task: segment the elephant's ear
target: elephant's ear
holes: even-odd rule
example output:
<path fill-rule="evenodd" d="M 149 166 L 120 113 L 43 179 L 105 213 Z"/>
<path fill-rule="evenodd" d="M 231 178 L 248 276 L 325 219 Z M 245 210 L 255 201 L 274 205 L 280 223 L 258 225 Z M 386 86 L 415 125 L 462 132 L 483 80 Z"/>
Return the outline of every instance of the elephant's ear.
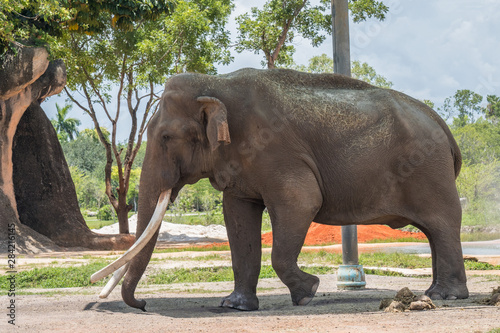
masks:
<path fill-rule="evenodd" d="M 212 97 L 202 96 L 197 98 L 198 102 L 202 103 L 201 111 L 206 115 L 206 132 L 212 151 L 215 151 L 219 146 L 221 141 L 227 144 L 231 143 L 227 119 L 227 110 L 224 104 L 219 99 Z"/>

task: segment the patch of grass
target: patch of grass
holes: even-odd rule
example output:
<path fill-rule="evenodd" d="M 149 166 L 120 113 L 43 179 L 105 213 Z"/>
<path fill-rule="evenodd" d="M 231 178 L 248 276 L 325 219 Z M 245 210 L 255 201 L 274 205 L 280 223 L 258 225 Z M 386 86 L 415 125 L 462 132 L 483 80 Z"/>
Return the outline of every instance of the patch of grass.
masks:
<path fill-rule="evenodd" d="M 473 261 L 475 260 L 465 260 L 464 262 L 466 271 L 467 270 L 500 270 L 500 265 L 492 265 L 488 263 Z"/>
<path fill-rule="evenodd" d="M 392 276 L 405 277 L 405 275 L 403 273 L 392 271 L 376 269 L 368 269 L 364 268 L 363 271 L 364 269 L 365 274 L 375 275 L 384 276 Z"/>
<path fill-rule="evenodd" d="M 379 239 L 375 239 L 367 241 L 366 243 L 385 243 L 404 242 L 415 242 L 428 243 L 428 241 L 425 237 L 425 239 L 418 239 L 410 237 L 403 237 L 401 238 L 395 238 Z"/>
<path fill-rule="evenodd" d="M 500 233 L 477 232 L 476 232 L 472 232 L 474 233 L 462 233 L 461 236 L 461 241 L 463 242 L 480 241 L 484 241 L 500 239 Z"/>
<path fill-rule="evenodd" d="M 183 283 L 212 282 L 233 281 L 234 279 L 233 271 L 231 267 L 222 267 L 219 266 L 215 267 L 201 268 L 183 269 L 185 268 L 161 270 L 147 277 L 144 282 L 146 284 L 160 284 Z M 323 267 L 302 267 L 303 270 L 311 274 L 328 274 L 334 272 L 336 269 L 329 267 Z M 276 278 L 277 276 L 271 265 L 263 265 L 260 272 L 259 279 L 266 278 Z"/>
<path fill-rule="evenodd" d="M 328 252 L 324 250 L 319 250 L 321 251 L 315 252 L 311 251 L 301 252 L 298 259 L 299 264 L 303 264 L 307 265 L 312 264 L 318 264 L 325 263 L 334 265 L 338 265 L 342 264 L 342 254 Z"/>
<path fill-rule="evenodd" d="M 111 221 L 106 221 L 97 219 L 97 217 L 85 217 L 85 221 L 89 229 L 99 229 L 105 226 L 107 226 L 116 223 L 116 221 L 110 220 Z"/>
<path fill-rule="evenodd" d="M 500 327 L 498 328 L 496 328 L 489 331 L 486 333 L 500 333 Z"/>
<path fill-rule="evenodd" d="M 163 219 L 171 223 L 193 225 L 203 225 L 205 226 L 213 224 L 220 225 L 224 225 L 224 218 L 221 212 L 209 212 L 207 213 L 202 213 L 194 215 L 173 215 L 167 216 Z"/>
<path fill-rule="evenodd" d="M 160 270 L 157 272 L 148 276 L 144 281 L 145 284 L 160 284 L 183 283 L 206 282 L 210 282 L 231 281 L 234 279 L 232 269 L 229 267 L 208 267 L 206 268 L 197 268 L 187 269 L 183 268 L 179 269 L 174 269 Z"/>
<path fill-rule="evenodd" d="M 414 269 L 415 268 L 423 268 L 432 267 L 432 262 L 431 258 L 424 258 L 417 255 L 397 252 L 393 253 L 380 253 L 377 252 L 373 253 L 364 253 L 360 255 L 359 260 L 360 264 L 366 266 L 389 267 Z"/>
<path fill-rule="evenodd" d="M 362 253 L 359 257 L 359 264 L 366 266 L 388 267 L 405 268 L 422 268 L 431 267 L 433 261 L 429 258 L 423 258 L 417 255 L 401 253 L 377 253 Z M 326 263 L 334 265 L 342 265 L 342 255 L 337 253 L 332 253 L 322 250 L 315 252 L 302 252 L 299 257 L 299 262 L 302 264 L 317 264 Z"/>
<path fill-rule="evenodd" d="M 91 285 L 90 278 L 92 274 L 106 266 L 108 263 L 104 261 L 95 261 L 85 265 L 68 267 L 49 267 L 35 268 L 31 270 L 18 272 L 16 275 L 16 286 L 18 289 L 35 288 L 58 288 L 83 287 L 93 285 L 105 285 L 103 280 Z M 9 281 L 7 279 L 8 275 L 0 276 L 0 288 L 3 290 L 8 290 Z"/>
<path fill-rule="evenodd" d="M 230 251 L 230 247 L 227 245 L 218 245 L 214 246 L 194 246 L 179 248 L 156 249 L 152 252 L 154 253 L 172 253 L 188 251 L 195 251 L 193 252 L 202 251 Z"/>

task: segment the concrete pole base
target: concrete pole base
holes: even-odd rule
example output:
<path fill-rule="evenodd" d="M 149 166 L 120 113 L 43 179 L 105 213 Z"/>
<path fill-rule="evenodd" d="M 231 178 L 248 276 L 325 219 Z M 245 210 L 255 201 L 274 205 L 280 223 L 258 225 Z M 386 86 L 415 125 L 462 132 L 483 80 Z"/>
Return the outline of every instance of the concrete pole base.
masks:
<path fill-rule="evenodd" d="M 364 289 L 366 285 L 365 274 L 362 265 L 340 265 L 337 274 L 337 288 L 344 290 L 351 290 Z"/>

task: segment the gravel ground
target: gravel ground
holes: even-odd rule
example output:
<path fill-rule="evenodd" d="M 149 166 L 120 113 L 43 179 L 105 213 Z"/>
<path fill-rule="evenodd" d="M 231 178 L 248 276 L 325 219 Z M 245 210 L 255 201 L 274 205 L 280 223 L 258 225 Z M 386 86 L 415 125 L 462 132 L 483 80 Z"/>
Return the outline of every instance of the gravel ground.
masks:
<path fill-rule="evenodd" d="M 288 290 L 278 279 L 262 279 L 259 283 L 258 295 L 260 300 L 260 310 L 252 312 L 244 312 L 217 307 L 220 299 L 232 290 L 233 282 L 175 284 L 160 286 L 139 287 L 137 296 L 148 301 L 146 313 L 127 307 L 122 301 L 118 287 L 107 300 L 98 299 L 99 288 L 73 288 L 53 290 L 44 290 L 45 294 L 23 295 L 16 296 L 16 326 L 7 325 L 5 318 L 0 325 L 0 331 L 34 332 L 138 332 L 146 330 L 150 332 L 303 332 L 486 332 L 494 328 L 500 328 L 500 307 L 479 305 L 478 301 L 488 296 L 493 288 L 500 284 L 499 276 L 469 276 L 470 298 L 466 300 L 448 301 L 436 301 L 437 310 L 418 312 L 386 313 L 378 309 L 381 299 L 392 297 L 403 287 L 409 287 L 415 294 L 421 294 L 430 284 L 432 278 L 394 277 L 367 275 L 367 289 L 360 291 L 337 291 L 335 275 L 322 275 L 317 295 L 308 306 L 292 306 Z"/>

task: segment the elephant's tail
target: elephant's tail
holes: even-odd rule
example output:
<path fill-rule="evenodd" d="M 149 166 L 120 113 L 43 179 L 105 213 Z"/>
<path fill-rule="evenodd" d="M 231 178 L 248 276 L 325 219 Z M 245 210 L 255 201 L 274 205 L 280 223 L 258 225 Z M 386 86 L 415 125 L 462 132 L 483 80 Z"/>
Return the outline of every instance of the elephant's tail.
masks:
<path fill-rule="evenodd" d="M 445 121 L 433 110 L 429 108 L 434 114 L 434 120 L 436 120 L 443 130 L 448 138 L 452 156 L 454 161 L 455 179 L 459 176 L 462 164 L 462 155 L 459 148 L 457 143 Z"/>
<path fill-rule="evenodd" d="M 454 158 L 455 177 L 456 179 L 459 175 L 461 169 L 462 163 L 462 156 L 459 148 L 456 142 L 456 141 L 450 133 L 450 134 L 449 138 L 451 147 L 452 155 Z"/>

